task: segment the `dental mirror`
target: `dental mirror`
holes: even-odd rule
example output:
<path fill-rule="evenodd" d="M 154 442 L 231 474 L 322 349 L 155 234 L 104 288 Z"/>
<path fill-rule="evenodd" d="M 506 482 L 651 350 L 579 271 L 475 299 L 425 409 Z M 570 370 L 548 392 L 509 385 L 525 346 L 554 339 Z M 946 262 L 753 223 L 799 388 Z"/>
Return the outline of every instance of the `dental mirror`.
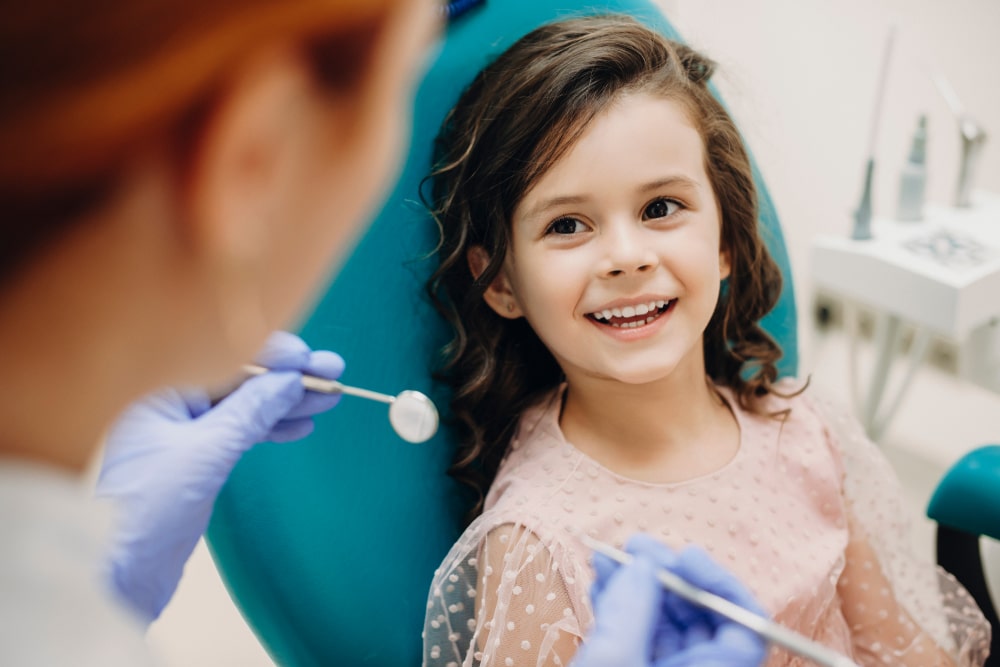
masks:
<path fill-rule="evenodd" d="M 439 414 L 432 400 L 419 391 L 405 390 L 396 396 L 392 396 L 356 387 L 349 386 L 336 381 L 309 375 L 303 375 L 302 384 L 307 390 L 330 394 L 345 394 L 389 404 L 388 416 L 391 426 L 400 438 L 410 443 L 421 443 L 430 439 L 437 431 L 439 424 Z M 271 369 L 257 365 L 244 365 L 243 371 L 254 376 L 266 373 Z"/>
<path fill-rule="evenodd" d="M 402 439 L 412 443 L 421 443 L 430 439 L 437 432 L 439 421 L 438 413 L 433 403 L 427 396 L 420 392 L 412 390 L 405 390 L 396 396 L 389 409 L 389 419 L 393 428 Z"/>

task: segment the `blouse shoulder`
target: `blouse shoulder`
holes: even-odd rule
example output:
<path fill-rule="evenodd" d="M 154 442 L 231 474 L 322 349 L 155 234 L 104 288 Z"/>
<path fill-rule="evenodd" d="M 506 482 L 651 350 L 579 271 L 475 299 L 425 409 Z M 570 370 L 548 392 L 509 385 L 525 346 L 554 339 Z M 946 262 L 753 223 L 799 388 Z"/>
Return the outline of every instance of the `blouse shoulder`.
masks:
<path fill-rule="evenodd" d="M 424 630 L 424 665 L 475 665 L 487 667 L 521 664 L 569 664 L 592 618 L 587 602 L 591 577 L 585 551 L 572 536 L 538 517 L 501 504 L 483 514 L 469 526 L 435 573 L 428 599 Z"/>

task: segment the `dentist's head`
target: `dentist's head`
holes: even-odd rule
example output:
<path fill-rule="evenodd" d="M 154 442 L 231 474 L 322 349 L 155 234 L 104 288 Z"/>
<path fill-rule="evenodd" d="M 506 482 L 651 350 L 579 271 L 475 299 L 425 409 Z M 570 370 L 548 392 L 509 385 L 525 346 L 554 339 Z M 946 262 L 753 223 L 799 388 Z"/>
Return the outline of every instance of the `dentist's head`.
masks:
<path fill-rule="evenodd" d="M 405 139 L 412 79 L 436 20 L 433 5 L 423 0 L 65 0 L 36 0 L 0 4 L 0 345 L 4 356 L 0 441 L 24 447 L 97 434 L 108 417 L 138 395 L 161 384 L 218 381 L 255 352 L 271 329 L 291 324 L 303 312 L 372 212 L 393 172 Z M 59 405 L 60 420 L 45 419 Z"/>

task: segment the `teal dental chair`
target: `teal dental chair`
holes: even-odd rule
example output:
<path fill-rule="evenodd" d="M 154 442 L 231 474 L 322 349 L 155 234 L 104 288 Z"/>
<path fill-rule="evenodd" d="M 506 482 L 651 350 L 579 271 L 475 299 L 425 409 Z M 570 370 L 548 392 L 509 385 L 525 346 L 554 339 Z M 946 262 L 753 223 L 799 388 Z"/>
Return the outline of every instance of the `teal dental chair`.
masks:
<path fill-rule="evenodd" d="M 274 660 L 281 665 L 418 665 L 421 659 L 421 633 L 428 589 L 434 570 L 462 530 L 468 498 L 446 474 L 455 444 L 445 426 L 430 442 L 415 446 L 399 439 L 389 427 L 385 407 L 346 396 L 335 411 L 318 419 L 315 433 L 302 443 L 258 446 L 243 458 L 217 502 L 208 535 L 211 552 L 234 601 Z M 433 139 L 447 111 L 479 70 L 520 37 L 540 24 L 575 14 L 617 12 L 629 13 L 673 38 L 679 37 L 651 2 L 644 0 L 490 0 L 453 21 L 418 91 L 413 110 L 413 139 L 403 172 L 387 203 L 301 332 L 311 347 L 337 350 L 347 361 L 344 382 L 393 394 L 405 389 L 423 390 L 445 411 L 449 397 L 430 377 L 449 332 L 424 296 L 423 285 L 433 268 L 436 228 L 419 203 L 418 186 L 430 168 Z M 786 351 L 779 370 L 786 376 L 797 372 L 796 312 L 792 284 L 786 283 L 779 305 L 763 323 Z M 774 257 L 788 278 L 788 259 L 774 207 L 758 174 L 762 223 Z"/>
<path fill-rule="evenodd" d="M 937 487 L 928 505 L 927 516 L 938 523 L 936 537 L 937 560 L 942 567 L 954 575 L 973 596 L 992 628 L 991 651 L 985 667 L 1000 667 L 1000 625 L 985 576 L 980 545 L 981 535 L 1000 541 L 1000 445 L 989 445 L 973 450 L 952 466 Z"/>

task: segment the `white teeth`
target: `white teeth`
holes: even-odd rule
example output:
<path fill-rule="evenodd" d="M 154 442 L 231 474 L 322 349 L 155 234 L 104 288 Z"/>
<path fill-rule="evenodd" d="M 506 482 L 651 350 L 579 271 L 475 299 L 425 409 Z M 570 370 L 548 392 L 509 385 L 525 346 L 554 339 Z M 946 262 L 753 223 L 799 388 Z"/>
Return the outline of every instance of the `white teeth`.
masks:
<path fill-rule="evenodd" d="M 656 311 L 670 304 L 672 300 L 656 300 L 648 303 L 609 309 L 605 309 L 601 311 L 596 311 L 590 315 L 598 320 L 606 321 L 613 326 L 620 328 L 632 328 L 650 323 L 655 319 L 658 314 Z M 644 321 L 640 320 L 635 322 L 620 324 L 610 322 L 612 318 L 628 318 L 644 316 L 650 314 Z"/>

